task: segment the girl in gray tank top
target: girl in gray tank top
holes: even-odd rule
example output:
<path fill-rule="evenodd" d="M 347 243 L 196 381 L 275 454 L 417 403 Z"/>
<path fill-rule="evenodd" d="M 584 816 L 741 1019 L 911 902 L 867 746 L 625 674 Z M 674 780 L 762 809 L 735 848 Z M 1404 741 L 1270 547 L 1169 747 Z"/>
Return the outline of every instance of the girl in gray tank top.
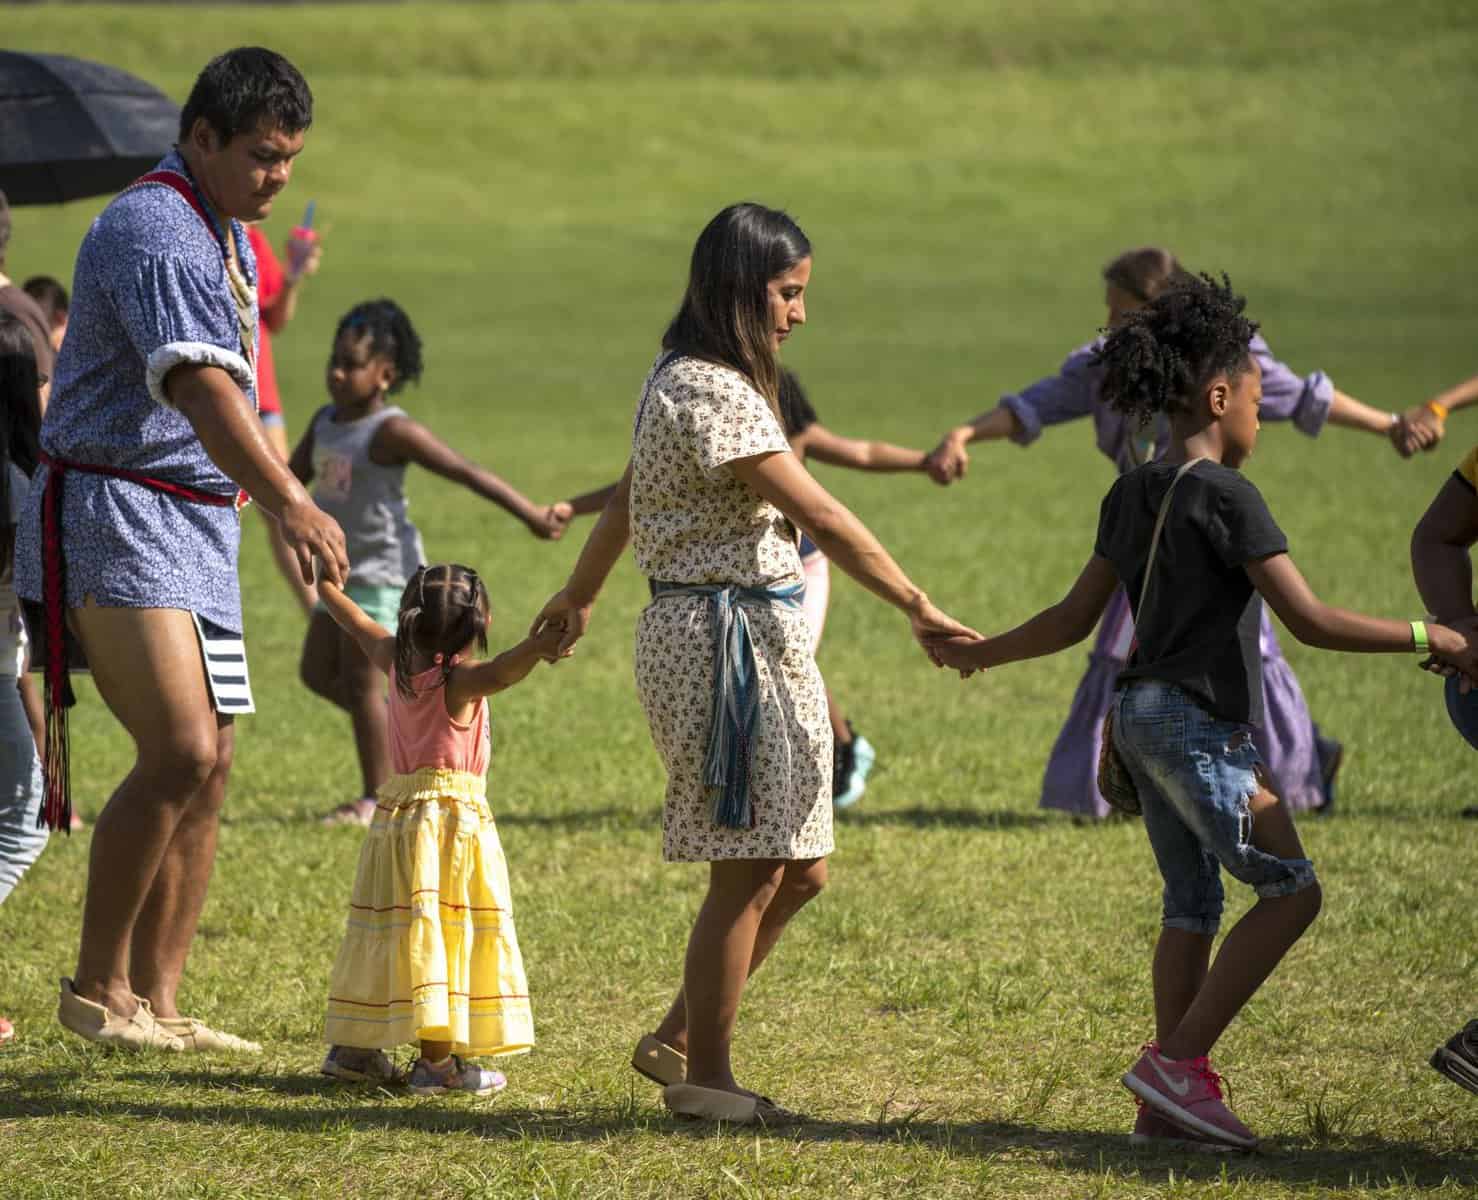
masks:
<path fill-rule="evenodd" d="M 573 513 L 567 503 L 538 506 L 493 473 L 464 458 L 387 398 L 422 374 L 421 342 L 407 315 L 392 301 L 385 299 L 358 304 L 338 324 L 326 380 L 331 402 L 316 413 L 291 458 L 291 469 L 345 532 L 351 570 L 344 590 L 374 619 L 387 628 L 396 627 L 402 589 L 425 559 L 421 538 L 409 515 L 404 489 L 405 468 L 413 463 L 464 486 L 519 518 L 537 538 L 559 539 Z M 369 825 L 376 791 L 391 772 L 382 678 L 321 606 L 313 613 L 302 651 L 300 675 L 311 690 L 350 714 L 360 762 L 363 789 L 359 799 L 339 806 L 324 820 Z"/>

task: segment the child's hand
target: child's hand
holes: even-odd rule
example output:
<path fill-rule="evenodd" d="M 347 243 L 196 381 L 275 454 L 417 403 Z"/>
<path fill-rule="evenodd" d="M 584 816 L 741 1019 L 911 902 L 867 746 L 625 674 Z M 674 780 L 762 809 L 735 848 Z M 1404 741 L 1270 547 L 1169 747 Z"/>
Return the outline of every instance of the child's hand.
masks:
<path fill-rule="evenodd" d="M 983 649 L 987 641 L 984 637 L 959 635 L 946 638 L 932 639 L 928 642 L 928 648 L 932 657 L 943 666 L 960 672 L 963 679 L 978 671 L 985 669 L 981 660 Z"/>
<path fill-rule="evenodd" d="M 558 661 L 561 656 L 560 650 L 566 631 L 563 624 L 553 624 L 545 621 L 531 637 L 533 647 L 542 660 L 552 663 Z"/>
<path fill-rule="evenodd" d="M 561 501 L 544 508 L 532 519 L 528 522 L 529 529 L 535 536 L 545 540 L 557 540 L 562 536 L 574 515 L 573 507 L 566 501 Z"/>

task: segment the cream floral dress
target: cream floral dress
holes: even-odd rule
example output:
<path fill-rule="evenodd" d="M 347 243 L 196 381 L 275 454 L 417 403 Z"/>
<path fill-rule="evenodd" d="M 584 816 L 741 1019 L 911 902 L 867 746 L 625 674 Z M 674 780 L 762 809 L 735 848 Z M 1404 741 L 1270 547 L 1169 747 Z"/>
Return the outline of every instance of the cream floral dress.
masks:
<path fill-rule="evenodd" d="M 702 778 L 713 696 L 714 646 L 707 596 L 673 596 L 656 599 L 641 613 L 636 630 L 635 669 L 638 692 L 668 776 L 663 825 L 666 861 L 774 858 L 789 860 L 822 857 L 833 851 L 831 781 L 833 744 L 824 687 L 813 657 L 808 627 L 800 606 L 756 605 L 748 608 L 760 696 L 750 787 L 755 827 L 739 830 L 713 824 Z M 803 578 L 793 528 L 781 512 L 732 475 L 726 464 L 762 453 L 789 451 L 788 440 L 764 397 L 737 371 L 695 358 L 662 356 L 648 378 L 633 440 L 630 520 L 636 563 L 649 579 L 678 584 L 730 584 L 757 588 L 798 582 Z"/>

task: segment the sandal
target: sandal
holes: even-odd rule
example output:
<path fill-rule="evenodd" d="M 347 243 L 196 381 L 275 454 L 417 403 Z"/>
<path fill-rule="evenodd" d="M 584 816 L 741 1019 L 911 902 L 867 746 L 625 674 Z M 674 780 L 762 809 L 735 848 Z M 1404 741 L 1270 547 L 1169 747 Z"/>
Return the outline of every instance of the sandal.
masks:
<path fill-rule="evenodd" d="M 642 1076 L 662 1087 L 683 1083 L 686 1079 L 687 1059 L 685 1055 L 662 1042 L 653 1035 L 649 1034 L 643 1036 L 637 1043 L 631 1061 L 632 1068 Z"/>

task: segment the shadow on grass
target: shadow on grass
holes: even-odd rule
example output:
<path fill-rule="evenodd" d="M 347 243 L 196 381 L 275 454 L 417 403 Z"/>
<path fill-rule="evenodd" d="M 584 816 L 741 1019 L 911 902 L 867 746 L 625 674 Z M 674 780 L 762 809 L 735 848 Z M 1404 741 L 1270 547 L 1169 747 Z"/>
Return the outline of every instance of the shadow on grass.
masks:
<path fill-rule="evenodd" d="M 962 829 L 991 829 L 1002 830 L 1045 827 L 1063 821 L 1061 816 L 1038 811 L 1002 810 L 914 806 L 901 809 L 870 810 L 866 808 L 844 810 L 838 814 L 839 823 L 853 826 L 908 826 L 917 828 Z"/>
<path fill-rule="evenodd" d="M 49 1072 L 10 1076 L 0 1098 L 0 1120 L 79 1117 L 257 1129 L 302 1134 L 350 1127 L 364 1131 L 448 1133 L 500 1141 L 595 1142 L 621 1136 L 659 1135 L 712 1140 L 714 1125 L 677 1119 L 634 1097 L 625 1104 L 530 1109 L 509 1106 L 505 1101 L 418 1100 L 401 1089 L 349 1088 L 316 1075 L 202 1071 L 161 1074 L 138 1072 L 122 1078 L 166 1090 L 204 1088 L 207 1094 L 136 1101 L 64 1094 L 77 1078 Z M 1043 1168 L 1130 1177 L 1161 1185 L 1174 1179 L 1272 1181 L 1343 1191 L 1397 1183 L 1409 1188 L 1433 1188 L 1443 1184 L 1478 1185 L 1478 1152 L 1439 1153 L 1423 1145 L 1365 1136 L 1342 1139 L 1337 1145 L 1316 1145 L 1294 1139 L 1273 1139 L 1255 1155 L 1217 1155 L 1134 1149 L 1122 1131 L 1066 1130 L 1007 1121 L 932 1120 L 919 1113 L 868 1121 L 807 1120 L 771 1129 L 743 1128 L 743 1137 L 762 1136 L 801 1148 L 807 1143 L 903 1144 L 937 1149 L 954 1156 L 982 1157 L 1031 1151 Z M 252 1095 L 265 1091 L 284 1098 L 276 1106 L 251 1103 Z"/>

